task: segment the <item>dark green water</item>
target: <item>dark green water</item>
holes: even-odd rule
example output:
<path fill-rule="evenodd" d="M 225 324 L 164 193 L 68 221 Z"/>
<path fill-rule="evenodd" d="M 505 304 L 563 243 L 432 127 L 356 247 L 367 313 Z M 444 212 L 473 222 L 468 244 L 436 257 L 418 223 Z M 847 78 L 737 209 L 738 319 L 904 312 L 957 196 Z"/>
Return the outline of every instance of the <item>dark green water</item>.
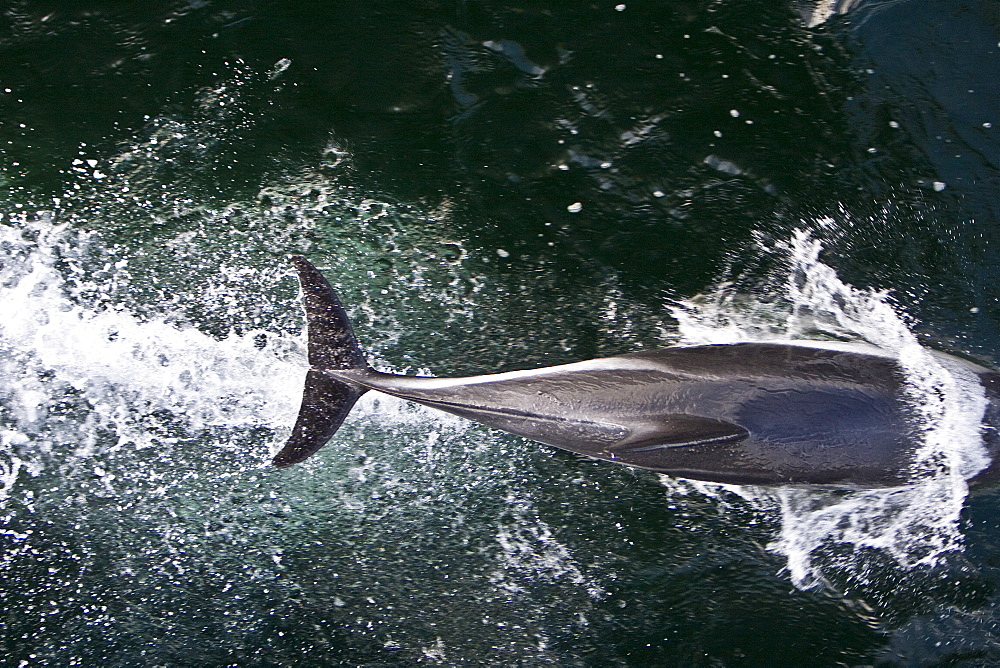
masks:
<path fill-rule="evenodd" d="M 10 2 L 0 10 L 0 661 L 4 665 L 706 665 L 995 665 L 1000 659 L 1000 501 L 993 490 L 968 496 L 959 475 L 896 491 L 721 489 L 588 461 L 394 400 L 368 396 L 332 443 L 305 464 L 278 472 L 266 464 L 294 422 L 305 364 L 297 289 L 285 257 L 303 252 L 324 269 L 341 292 L 372 361 L 389 368 L 449 375 L 542 366 L 674 343 L 774 337 L 862 339 L 920 360 L 920 344 L 996 365 L 1000 360 L 1000 79 L 1000 9 L 990 0 L 862 2 L 840 15 L 818 7 L 754 1 L 579 3 L 61 2 Z M 978 447 L 969 395 L 943 371 L 918 395 L 940 420 L 938 448 L 964 462 Z"/>

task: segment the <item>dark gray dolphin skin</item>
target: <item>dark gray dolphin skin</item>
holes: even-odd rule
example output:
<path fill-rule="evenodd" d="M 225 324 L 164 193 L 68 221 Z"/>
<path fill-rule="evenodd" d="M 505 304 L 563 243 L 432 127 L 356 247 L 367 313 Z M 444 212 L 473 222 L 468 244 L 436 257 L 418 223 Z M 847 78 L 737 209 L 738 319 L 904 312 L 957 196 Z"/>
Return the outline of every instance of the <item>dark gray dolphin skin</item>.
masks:
<path fill-rule="evenodd" d="M 666 348 L 534 370 L 453 379 L 391 375 L 370 369 L 335 293 L 320 272 L 303 257 L 294 257 L 307 317 L 309 365 L 301 408 L 291 436 L 272 462 L 281 468 L 302 461 L 322 447 L 336 432 L 358 398 L 371 389 L 445 411 L 552 446 L 602 460 L 698 480 L 738 484 L 820 484 L 856 487 L 899 485 L 910 480 L 913 454 L 922 437 L 916 414 L 906 398 L 903 372 L 893 358 L 876 352 L 780 343 L 747 343 Z M 993 461 L 1000 450 L 997 428 L 1000 423 L 1000 373 L 962 361 L 978 377 L 989 400 L 982 432 Z M 993 464 L 975 479 L 997 478 Z"/>

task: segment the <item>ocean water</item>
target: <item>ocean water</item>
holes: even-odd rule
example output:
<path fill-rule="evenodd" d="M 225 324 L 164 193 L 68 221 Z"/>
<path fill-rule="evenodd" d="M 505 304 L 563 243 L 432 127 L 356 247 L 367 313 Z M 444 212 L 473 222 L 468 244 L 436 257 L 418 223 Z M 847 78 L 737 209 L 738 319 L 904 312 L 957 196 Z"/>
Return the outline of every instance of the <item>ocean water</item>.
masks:
<path fill-rule="evenodd" d="M 1000 14 L 986 2 L 631 2 L 564 6 L 559 3 L 288 3 L 187 1 L 153 7 L 52 1 L 12 3 L 0 12 L 0 596 L 0 663 L 7 665 L 907 665 L 994 665 L 1000 658 L 997 493 L 965 482 L 988 463 L 978 428 L 985 400 L 976 383 L 935 351 L 998 364 L 1000 97 Z M 865 343 L 899 359 L 927 428 L 911 486 L 874 490 L 709 485 L 595 462 L 369 392 L 331 443 L 304 464 L 277 471 L 268 462 L 292 429 L 307 364 L 297 285 L 286 257 L 293 252 L 310 257 L 339 289 L 369 358 L 381 369 L 449 375 L 529 368 L 673 344 L 796 339 Z"/>

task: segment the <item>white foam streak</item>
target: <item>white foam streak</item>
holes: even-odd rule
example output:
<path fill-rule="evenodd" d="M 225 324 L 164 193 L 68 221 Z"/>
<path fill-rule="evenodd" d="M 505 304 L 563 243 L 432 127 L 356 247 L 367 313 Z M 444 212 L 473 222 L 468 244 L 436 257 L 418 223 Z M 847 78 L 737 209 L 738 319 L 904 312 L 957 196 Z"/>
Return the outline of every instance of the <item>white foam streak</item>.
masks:
<path fill-rule="evenodd" d="M 8 423 L 3 425 L 3 449 L 10 457 L 15 446 L 20 453 L 49 454 L 57 443 L 71 446 L 76 458 L 94 455 L 96 429 L 103 426 L 117 434 L 116 447 L 145 447 L 171 440 L 143 428 L 141 417 L 162 410 L 183 418 L 188 435 L 210 427 L 287 426 L 296 414 L 305 369 L 303 361 L 292 354 L 282 358 L 254 346 L 254 332 L 219 340 L 190 327 L 179 328 L 160 318 L 145 321 L 123 310 L 87 307 L 66 297 L 64 276 L 56 269 L 56 258 L 85 252 L 86 237 L 42 220 L 27 230 L 0 225 L 0 242 L 7 251 L 0 274 L 0 350 L 0 365 Z M 49 411 L 68 388 L 90 408 L 88 416 L 72 430 L 67 424 L 56 430 Z M 28 463 L 12 457 L 4 466 L 3 493 L 10 489 L 20 467 L 38 470 L 42 459 L 33 456 Z"/>

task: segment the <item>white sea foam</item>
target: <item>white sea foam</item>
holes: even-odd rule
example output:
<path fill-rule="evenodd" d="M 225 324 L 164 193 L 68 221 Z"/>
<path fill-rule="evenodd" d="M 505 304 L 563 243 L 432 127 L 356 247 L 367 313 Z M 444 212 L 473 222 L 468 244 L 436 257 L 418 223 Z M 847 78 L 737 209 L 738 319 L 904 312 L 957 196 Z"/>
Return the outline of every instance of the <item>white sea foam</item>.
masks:
<path fill-rule="evenodd" d="M 0 225 L 0 503 L 10 495 L 21 475 L 36 475 L 47 466 L 93 468 L 91 461 L 112 449 L 168 448 L 178 439 L 157 428 L 157 414 L 179 423 L 186 438 L 207 430 L 262 427 L 272 431 L 271 451 L 285 439 L 297 414 L 307 364 L 304 337 L 251 331 L 216 338 L 189 324 L 178 325 L 171 321 L 172 301 L 156 317 L 140 317 L 112 300 L 114 282 L 130 287 L 128 260 L 104 261 L 106 251 L 99 236 L 55 223 L 48 214 Z M 418 425 L 445 437 L 467 430 L 466 420 L 383 395 L 371 392 L 358 402 L 351 421 L 375 416 L 398 429 Z M 191 288 L 216 303 L 227 297 L 210 285 Z M 70 395 L 78 409 L 70 419 L 56 413 Z M 270 453 L 262 449 L 240 466 L 263 466 Z M 421 445 L 428 462 L 438 457 L 433 435 Z M 113 495 L 112 475 L 99 474 Z M 100 280 L 87 274 L 93 266 L 100 267 Z"/>
<path fill-rule="evenodd" d="M 779 300 L 748 306 L 726 284 L 710 297 L 680 304 L 673 309 L 685 343 L 724 343 L 749 340 L 791 340 L 818 336 L 867 342 L 898 359 L 908 381 L 908 393 L 923 422 L 924 439 L 913 460 L 913 482 L 903 487 L 846 492 L 804 487 L 753 488 L 697 484 L 697 489 L 712 495 L 723 489 L 736 493 L 761 508 L 778 510 L 781 518 L 781 532 L 767 548 L 785 557 L 789 576 L 797 587 L 808 588 L 824 583 L 824 571 L 815 558 L 820 549 L 836 544 L 849 548 L 851 557 L 838 559 L 838 567 L 852 569 L 855 577 L 863 577 L 865 549 L 873 549 L 891 556 L 903 568 L 936 564 L 947 553 L 961 548 L 960 514 L 968 491 L 967 480 L 990 463 L 979 432 L 986 399 L 976 376 L 965 366 L 935 354 L 921 346 L 883 292 L 857 289 L 840 281 L 834 270 L 819 259 L 823 245 L 801 230 L 772 251 L 785 255 L 787 276 Z"/>
<path fill-rule="evenodd" d="M 235 428 L 264 425 L 280 430 L 288 428 L 296 412 L 304 371 L 304 356 L 293 339 L 258 349 L 255 331 L 218 340 L 191 326 L 176 327 L 164 318 L 143 319 L 115 306 L 91 306 L 68 297 L 69 287 L 59 264 L 81 273 L 91 251 L 89 235 L 43 220 L 0 226 L 0 305 L 0 381 L 4 412 L 0 432 L 4 461 L 0 465 L 0 496 L 10 492 L 20 471 L 38 472 L 54 449 L 69 450 L 77 461 L 91 457 L 102 448 L 168 446 L 171 439 L 149 430 L 140 417 L 162 411 L 184 418 L 186 434 L 212 427 Z M 68 421 L 54 414 L 54 409 L 69 393 L 87 414 Z M 126 274 L 126 262 L 105 266 L 106 272 Z M 114 434 L 114 443 L 97 444 L 100 430 Z"/>

